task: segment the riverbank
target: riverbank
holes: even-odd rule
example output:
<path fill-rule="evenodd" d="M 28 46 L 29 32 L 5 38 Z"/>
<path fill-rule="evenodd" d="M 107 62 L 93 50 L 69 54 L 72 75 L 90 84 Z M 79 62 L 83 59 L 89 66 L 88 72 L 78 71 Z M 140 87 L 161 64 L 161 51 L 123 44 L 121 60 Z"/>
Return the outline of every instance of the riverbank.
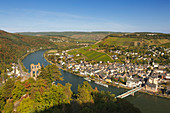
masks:
<path fill-rule="evenodd" d="M 19 59 L 18 59 L 21 66 L 22 71 L 26 72 L 27 74 L 28 72 L 28 71 L 25 66 L 24 66 L 22 62 L 24 58 L 25 58 L 30 54 L 40 50 L 42 49 L 37 49 L 39 50 L 33 50 L 29 52 L 28 52 L 25 54 Z"/>
<path fill-rule="evenodd" d="M 62 66 L 57 63 L 55 63 L 57 64 L 53 63 L 46 58 L 46 54 L 48 54 L 48 51 L 46 51 L 43 56 L 44 56 L 44 57 L 47 61 L 48 62 L 51 64 L 57 65 L 59 68 L 63 70 L 73 74 L 80 77 L 85 78 L 87 77 L 82 75 L 81 75 L 77 73 L 75 73 L 67 69 L 62 68 Z M 139 91 L 139 92 L 147 94 L 154 96 L 156 96 L 164 98 L 170 99 L 170 96 L 161 95 L 157 93 L 149 92 L 143 89 Z M 126 87 L 119 84 L 112 83 L 108 83 L 104 81 L 100 81 L 101 83 L 106 84 L 110 86 L 117 87 L 117 88 L 121 88 L 130 90 L 133 88 Z M 90 81 L 91 80 L 95 82 L 98 82 L 100 80 L 93 79 L 91 77 Z"/>
<path fill-rule="evenodd" d="M 43 49 L 36 49 L 32 50 L 29 52 L 28 52 L 22 56 L 22 57 L 18 59 L 20 63 L 21 67 L 22 65 L 22 70 L 27 73 L 28 73 L 28 69 L 26 69 L 26 68 L 23 64 L 23 60 L 29 55 L 38 51 L 43 50 L 50 50 L 55 48 L 45 48 Z"/>

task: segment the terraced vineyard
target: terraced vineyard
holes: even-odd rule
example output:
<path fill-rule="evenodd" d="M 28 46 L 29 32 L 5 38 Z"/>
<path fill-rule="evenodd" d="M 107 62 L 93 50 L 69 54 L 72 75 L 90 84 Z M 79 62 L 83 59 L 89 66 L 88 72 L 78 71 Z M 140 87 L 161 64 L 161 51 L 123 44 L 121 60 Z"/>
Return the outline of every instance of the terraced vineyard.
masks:
<path fill-rule="evenodd" d="M 84 47 L 86 48 L 81 48 L 72 50 L 68 52 L 69 54 L 74 55 L 80 54 L 82 58 L 83 56 L 86 60 L 90 61 L 93 60 L 98 62 L 101 61 L 105 62 L 108 61 L 112 62 L 113 60 L 106 54 L 102 52 L 98 52 L 94 50 L 91 50 L 91 47 Z"/>

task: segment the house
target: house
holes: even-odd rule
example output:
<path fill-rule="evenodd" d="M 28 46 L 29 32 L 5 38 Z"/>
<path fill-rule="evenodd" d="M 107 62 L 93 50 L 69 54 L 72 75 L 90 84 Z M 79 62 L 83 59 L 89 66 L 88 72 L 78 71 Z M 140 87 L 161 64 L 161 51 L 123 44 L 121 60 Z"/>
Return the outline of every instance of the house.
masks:
<path fill-rule="evenodd" d="M 105 79 L 105 81 L 111 83 L 112 82 L 111 79 Z"/>
<path fill-rule="evenodd" d="M 145 90 L 152 92 L 157 92 L 158 90 L 158 78 L 156 77 L 149 77 L 148 81 L 147 81 L 145 86 Z"/>
<path fill-rule="evenodd" d="M 145 86 L 145 90 L 152 92 L 157 92 L 158 90 L 158 85 L 156 84 L 152 84 L 148 82 L 147 82 Z"/>
<path fill-rule="evenodd" d="M 170 80 L 170 76 L 165 76 L 166 81 L 167 80 Z"/>
<path fill-rule="evenodd" d="M 136 82 L 131 80 L 129 80 L 126 82 L 126 86 L 132 88 L 136 87 Z"/>
<path fill-rule="evenodd" d="M 157 73 L 163 73 L 165 71 L 161 70 L 156 70 Z"/>
<path fill-rule="evenodd" d="M 56 57 L 57 56 L 61 55 L 59 53 L 55 53 Z"/>
<path fill-rule="evenodd" d="M 80 54 L 75 55 L 78 56 L 80 56 Z"/>
<path fill-rule="evenodd" d="M 159 64 L 153 62 L 152 65 L 153 63 L 154 68 L 158 67 L 157 68 L 160 66 L 159 65 Z"/>

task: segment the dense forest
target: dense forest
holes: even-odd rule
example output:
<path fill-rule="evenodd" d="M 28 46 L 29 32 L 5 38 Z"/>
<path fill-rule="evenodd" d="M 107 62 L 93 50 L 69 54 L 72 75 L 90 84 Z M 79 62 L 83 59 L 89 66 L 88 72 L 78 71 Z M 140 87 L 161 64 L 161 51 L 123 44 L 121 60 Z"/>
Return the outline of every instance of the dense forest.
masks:
<path fill-rule="evenodd" d="M 105 92 L 103 91 L 99 92 L 97 89 L 93 89 L 87 81 L 77 87 L 79 88 L 77 89 L 78 93 L 76 94 L 71 91 L 71 84 L 67 83 L 64 85 L 58 83 L 57 85 L 52 81 L 56 81 L 63 80 L 63 78 L 61 78 L 61 74 L 56 65 L 49 65 L 44 68 L 45 67 L 42 67 L 41 72 L 37 79 L 37 80 L 30 78 L 24 82 L 20 82 L 20 78 L 16 78 L 8 79 L 8 81 L 0 87 L 0 112 L 9 113 L 15 113 L 13 112 L 20 113 L 65 113 L 140 113 L 139 109 L 134 107 L 132 104 L 125 100 L 117 100 L 114 95 L 109 92 Z"/>

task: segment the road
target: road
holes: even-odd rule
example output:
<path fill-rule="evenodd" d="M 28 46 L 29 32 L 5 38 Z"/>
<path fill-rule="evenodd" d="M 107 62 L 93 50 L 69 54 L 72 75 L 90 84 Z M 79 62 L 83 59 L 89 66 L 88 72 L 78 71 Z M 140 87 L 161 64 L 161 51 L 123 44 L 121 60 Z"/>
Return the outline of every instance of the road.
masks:
<path fill-rule="evenodd" d="M 28 77 L 30 77 L 30 74 L 26 72 L 24 72 L 20 63 L 20 60 L 18 58 L 18 64 L 21 76 Z"/>

